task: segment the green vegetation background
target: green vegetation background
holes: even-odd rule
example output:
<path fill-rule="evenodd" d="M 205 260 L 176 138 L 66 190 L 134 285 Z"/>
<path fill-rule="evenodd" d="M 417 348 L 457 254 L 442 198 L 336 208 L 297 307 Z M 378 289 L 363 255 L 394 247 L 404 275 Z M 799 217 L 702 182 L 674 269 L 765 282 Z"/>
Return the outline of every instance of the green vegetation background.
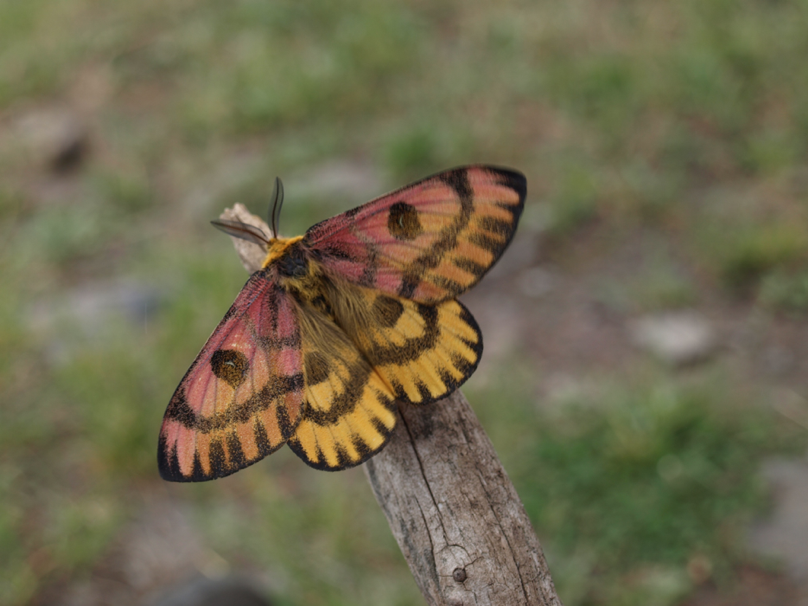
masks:
<path fill-rule="evenodd" d="M 489 162 L 521 169 L 528 177 L 530 211 L 523 229 L 544 229 L 557 246 L 574 241 L 591 222 L 620 233 L 652 229 L 673 238 L 681 255 L 696 260 L 699 280 L 653 283 L 633 306 L 645 309 L 699 302 L 705 288 L 725 300 L 750 302 L 766 314 L 803 314 L 808 306 L 808 68 L 808 3 L 804 0 L 742 0 L 502 2 L 443 0 L 404 2 L 281 0 L 100 2 L 89 0 L 4 0 L 0 10 L 0 604 L 23 605 L 91 576 L 110 557 L 125 528 L 150 499 L 167 499 L 190 509 L 197 533 L 229 568 L 268 574 L 279 604 L 419 604 L 419 593 L 359 469 L 334 475 L 311 471 L 285 450 L 249 471 L 206 486 L 166 486 L 156 477 L 156 438 L 164 408 L 177 382 L 246 279 L 228 240 L 208 227 L 223 207 L 240 201 L 262 214 L 276 174 L 287 180 L 284 232 L 301 233 L 314 222 L 365 201 L 343 193 L 330 194 L 308 183 L 311 167 L 366 165 L 382 177 L 380 192 L 440 169 L 471 162 Z M 580 397 L 548 412 L 536 395 L 542 371 L 524 361 L 508 365 L 508 381 L 470 382 L 467 392 L 517 485 L 546 550 L 565 604 L 675 604 L 695 586 L 699 562 L 716 582 L 732 585 L 733 570 L 750 556 L 743 549 L 743 528 L 766 502 L 754 469 L 766 453 L 796 451 L 804 438 L 716 368 L 688 381 L 658 366 L 612 378 L 593 402 Z M 80 167 L 55 175 L 19 126 L 21 117 L 52 107 L 70 107 L 90 129 L 90 148 Z"/>

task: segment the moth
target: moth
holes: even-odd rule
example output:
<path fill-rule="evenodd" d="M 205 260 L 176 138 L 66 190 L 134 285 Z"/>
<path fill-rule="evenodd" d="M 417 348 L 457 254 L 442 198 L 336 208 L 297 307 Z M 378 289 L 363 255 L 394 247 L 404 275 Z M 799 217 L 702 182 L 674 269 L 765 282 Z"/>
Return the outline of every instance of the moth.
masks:
<path fill-rule="evenodd" d="M 224 477 L 252 464 L 286 444 L 307 464 L 321 470 L 339 470 L 360 464 L 384 448 L 397 422 L 397 402 L 428 405 L 456 390 L 476 370 L 483 348 L 481 331 L 472 316 L 456 297 L 478 282 L 501 255 L 513 237 L 524 204 L 527 180 L 520 172 L 491 166 L 476 165 L 456 168 L 429 177 L 312 226 L 304 235 L 282 239 L 276 231 L 284 192 L 278 179 L 270 212 L 271 235 L 237 221 L 212 222 L 229 234 L 258 243 L 267 249 L 262 268 L 253 273 L 181 381 L 166 410 L 159 437 L 158 466 L 162 478 L 172 481 L 201 481 Z"/>

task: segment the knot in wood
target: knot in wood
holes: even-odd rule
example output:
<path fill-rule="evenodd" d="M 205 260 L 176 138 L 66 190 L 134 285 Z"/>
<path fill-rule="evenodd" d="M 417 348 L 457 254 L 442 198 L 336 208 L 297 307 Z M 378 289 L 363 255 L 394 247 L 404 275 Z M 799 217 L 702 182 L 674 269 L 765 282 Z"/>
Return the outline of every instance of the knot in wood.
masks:
<path fill-rule="evenodd" d="M 452 575 L 454 581 L 460 583 L 464 582 L 467 578 L 467 574 L 465 569 L 457 567 L 453 572 Z"/>

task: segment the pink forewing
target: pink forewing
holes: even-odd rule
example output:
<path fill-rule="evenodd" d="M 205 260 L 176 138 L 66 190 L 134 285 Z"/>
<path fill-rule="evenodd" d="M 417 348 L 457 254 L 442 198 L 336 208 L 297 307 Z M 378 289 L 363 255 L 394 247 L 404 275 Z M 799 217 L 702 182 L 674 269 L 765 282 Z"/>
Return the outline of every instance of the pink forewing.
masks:
<path fill-rule="evenodd" d="M 164 478 L 177 481 L 208 479 L 224 476 L 253 463 L 282 445 L 299 422 L 303 393 L 302 363 L 299 329 L 294 304 L 289 294 L 278 286 L 272 269 L 253 274 L 182 380 L 167 409 L 162 428 L 158 456 L 159 468 Z"/>
<path fill-rule="evenodd" d="M 325 270 L 333 276 L 362 286 L 425 303 L 436 303 L 456 296 L 477 282 L 503 252 L 514 233 L 524 202 L 526 187 L 524 176 L 517 172 L 490 166 L 468 166 L 446 171 L 381 197 L 362 206 L 317 224 L 307 232 L 304 242 L 314 251 Z"/>

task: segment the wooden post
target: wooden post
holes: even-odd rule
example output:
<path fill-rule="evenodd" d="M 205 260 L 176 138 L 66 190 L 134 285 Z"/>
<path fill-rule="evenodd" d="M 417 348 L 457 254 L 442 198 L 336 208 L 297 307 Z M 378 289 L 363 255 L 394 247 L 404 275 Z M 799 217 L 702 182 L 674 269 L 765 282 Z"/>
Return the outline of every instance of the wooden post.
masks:
<path fill-rule="evenodd" d="M 561 606 L 542 551 L 523 506 L 491 443 L 462 393 L 458 390 L 443 400 L 423 407 L 400 405 L 398 424 L 386 448 L 363 465 L 365 472 L 393 533 L 428 604 L 444 606 L 501 606 L 534 605 Z M 234 243 L 243 265 L 251 273 L 259 269 L 266 254 L 260 246 L 234 238 Z M 243 221 L 270 233 L 265 223 L 239 204 L 221 214 L 222 219 Z"/>

